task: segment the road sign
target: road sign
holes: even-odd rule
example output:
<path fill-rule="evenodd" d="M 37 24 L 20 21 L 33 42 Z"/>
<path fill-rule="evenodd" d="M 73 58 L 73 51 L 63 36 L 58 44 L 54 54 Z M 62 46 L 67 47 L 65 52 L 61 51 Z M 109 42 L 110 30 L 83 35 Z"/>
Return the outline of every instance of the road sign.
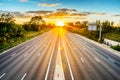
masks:
<path fill-rule="evenodd" d="M 95 31 L 97 30 L 97 25 L 94 23 L 90 23 L 88 27 L 88 30 Z"/>

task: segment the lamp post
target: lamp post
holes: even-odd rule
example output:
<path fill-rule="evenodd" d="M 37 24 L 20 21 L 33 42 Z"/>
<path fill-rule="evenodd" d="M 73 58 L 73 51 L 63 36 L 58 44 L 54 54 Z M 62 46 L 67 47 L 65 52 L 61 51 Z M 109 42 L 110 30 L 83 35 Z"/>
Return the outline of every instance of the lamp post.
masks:
<path fill-rule="evenodd" d="M 95 24 L 97 23 L 89 23 L 88 30 L 92 31 L 96 31 L 97 29 L 96 30 L 98 24 L 99 26 L 99 36 L 98 41 L 101 41 L 102 37 L 102 25 L 100 23 L 99 21 L 99 23 Z"/>

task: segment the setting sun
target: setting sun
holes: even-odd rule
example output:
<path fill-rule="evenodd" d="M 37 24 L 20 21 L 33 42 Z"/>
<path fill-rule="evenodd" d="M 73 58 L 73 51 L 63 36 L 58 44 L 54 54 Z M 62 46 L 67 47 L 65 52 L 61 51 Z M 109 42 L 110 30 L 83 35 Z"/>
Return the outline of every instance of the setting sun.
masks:
<path fill-rule="evenodd" d="M 60 21 L 58 21 L 57 20 L 56 25 L 61 27 L 65 25 L 64 22 Z"/>

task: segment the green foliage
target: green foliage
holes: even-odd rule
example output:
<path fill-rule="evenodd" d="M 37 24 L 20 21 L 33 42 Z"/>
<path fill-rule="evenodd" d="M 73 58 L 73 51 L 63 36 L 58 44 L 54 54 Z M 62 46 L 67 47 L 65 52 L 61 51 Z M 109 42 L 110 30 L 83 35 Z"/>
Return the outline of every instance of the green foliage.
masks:
<path fill-rule="evenodd" d="M 35 24 L 25 23 L 24 25 L 23 23 L 23 28 L 27 31 L 39 31 L 47 27 L 45 26 L 47 25 L 41 24 L 43 25 L 39 24 Z"/>
<path fill-rule="evenodd" d="M 116 45 L 118 46 L 111 46 L 111 48 L 116 49 L 114 50 L 120 51 L 120 45 Z"/>
<path fill-rule="evenodd" d="M 23 37 L 24 36 L 23 32 L 24 34 L 24 28 L 20 25 L 19 25 L 12 23 L 0 22 L 0 44 L 4 44 L 7 43 L 7 40 L 15 37 Z"/>
<path fill-rule="evenodd" d="M 47 31 L 50 30 L 49 28 L 46 28 L 40 31 L 27 31 L 23 33 L 26 35 L 24 37 L 14 37 L 14 38 L 8 39 L 6 40 L 6 38 L 4 37 L 2 38 L 2 40 L 6 40 L 4 44 L 0 44 L 0 52 L 1 52 L 11 47 L 13 47 L 13 46 L 17 45 L 23 42 L 28 40 L 40 34 L 44 33 L 45 32 Z M 5 38 L 5 39 L 3 39 L 3 38 Z M 1 40 L 1 37 L 0 37 Z"/>
<path fill-rule="evenodd" d="M 108 33 L 112 31 L 112 27 L 109 21 L 106 21 L 102 23 L 102 32 L 104 33 Z"/>
<path fill-rule="evenodd" d="M 104 36 L 105 38 L 119 42 L 120 42 L 120 33 L 116 33 L 115 32 L 111 33 L 106 33 Z"/>
<path fill-rule="evenodd" d="M 94 31 L 89 31 L 87 27 L 88 27 L 88 22 L 87 21 L 81 22 L 83 23 L 79 22 L 79 21 L 74 24 L 72 23 L 68 23 L 69 26 L 73 26 L 71 27 L 67 27 L 66 29 L 72 32 L 77 33 L 84 36 L 97 41 L 99 37 L 99 27 L 101 26 L 102 28 L 102 41 L 105 37 L 106 38 L 113 40 L 118 41 L 120 42 L 120 27 L 115 27 L 113 26 L 114 22 L 111 22 L 107 20 L 107 21 L 102 22 L 99 20 L 96 21 L 96 22 L 98 29 L 98 30 Z"/>
<path fill-rule="evenodd" d="M 42 17 L 40 16 L 35 16 L 31 18 L 30 24 L 38 24 L 42 21 Z"/>
<path fill-rule="evenodd" d="M 34 16 L 36 17 L 32 17 L 30 22 L 24 24 L 23 26 L 26 31 L 39 31 L 45 28 L 46 28 L 45 21 L 41 19 L 43 18 L 40 16 Z"/>
<path fill-rule="evenodd" d="M 29 39 L 40 34 L 49 30 L 45 24 L 45 21 L 43 21 L 41 16 L 36 16 L 32 18 L 30 22 L 26 23 L 23 25 L 19 25 L 14 23 L 14 21 L 15 21 L 13 16 L 11 14 L 7 13 L 8 14 L 3 13 L 0 17 L 0 52 L 1 52 L 20 43 Z"/>
<path fill-rule="evenodd" d="M 9 23 L 14 23 L 14 21 L 15 21 L 13 16 L 9 13 L 2 13 L 2 15 L 0 17 L 0 22 Z"/>

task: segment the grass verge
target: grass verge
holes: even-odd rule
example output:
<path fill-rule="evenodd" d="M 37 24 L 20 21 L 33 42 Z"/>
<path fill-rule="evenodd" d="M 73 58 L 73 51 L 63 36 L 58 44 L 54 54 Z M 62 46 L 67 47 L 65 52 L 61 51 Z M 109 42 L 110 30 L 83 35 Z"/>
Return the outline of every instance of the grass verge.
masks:
<path fill-rule="evenodd" d="M 120 46 L 118 45 L 116 46 L 111 46 L 112 49 L 114 49 L 118 51 L 120 51 Z"/>
<path fill-rule="evenodd" d="M 8 39 L 6 44 L 0 44 L 0 53 L 1 53 L 6 50 L 19 44 L 28 40 L 29 40 L 34 37 L 41 34 L 50 30 L 49 28 L 46 28 L 40 31 L 25 31 L 24 35 L 25 33 L 25 36 L 24 37 L 20 37 L 9 39 Z"/>

